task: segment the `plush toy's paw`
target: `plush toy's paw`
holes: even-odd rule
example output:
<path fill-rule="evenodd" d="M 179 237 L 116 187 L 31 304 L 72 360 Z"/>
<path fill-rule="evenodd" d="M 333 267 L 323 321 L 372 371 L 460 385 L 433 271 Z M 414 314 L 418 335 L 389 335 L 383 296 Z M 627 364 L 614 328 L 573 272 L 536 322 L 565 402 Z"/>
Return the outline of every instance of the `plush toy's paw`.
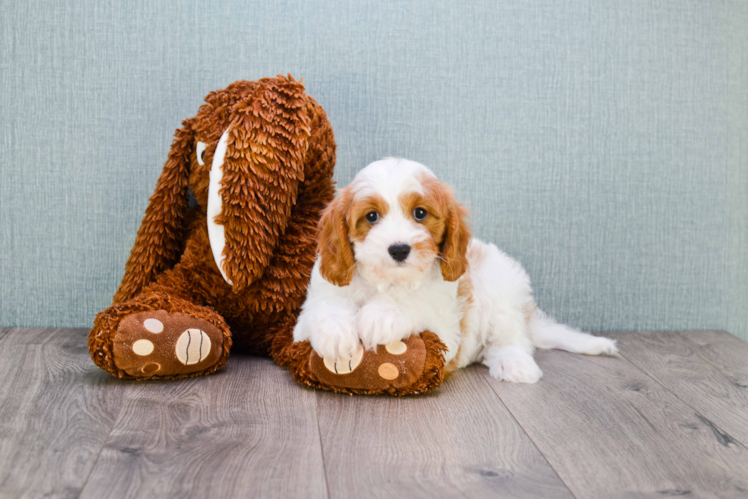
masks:
<path fill-rule="evenodd" d="M 225 362 L 224 341 L 224 333 L 216 326 L 205 319 L 196 318 L 186 313 L 159 310 L 132 313 L 121 319 L 111 339 L 110 352 L 113 364 L 119 374 L 135 378 L 172 378 L 212 372 Z"/>
<path fill-rule="evenodd" d="M 365 350 L 362 345 L 351 359 L 336 359 L 320 357 L 316 352 L 312 351 L 309 360 L 309 370 L 318 383 L 323 387 L 342 392 L 414 394 L 428 392 L 439 385 L 443 377 L 442 371 L 443 365 L 442 351 L 443 345 L 439 342 L 428 347 L 420 335 L 413 335 L 409 338 L 385 346 L 381 345 L 373 350 Z M 428 353 L 429 347 L 434 352 Z"/>

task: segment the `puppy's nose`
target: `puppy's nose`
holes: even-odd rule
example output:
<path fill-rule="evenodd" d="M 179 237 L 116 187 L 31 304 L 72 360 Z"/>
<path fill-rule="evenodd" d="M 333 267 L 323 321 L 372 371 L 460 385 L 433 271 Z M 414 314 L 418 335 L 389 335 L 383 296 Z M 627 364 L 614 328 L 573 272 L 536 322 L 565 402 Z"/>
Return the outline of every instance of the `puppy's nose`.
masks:
<path fill-rule="evenodd" d="M 394 260 L 398 262 L 403 262 L 408 256 L 410 252 L 411 248 L 408 244 L 397 243 L 399 244 L 394 244 L 389 247 L 388 250 L 389 253 Z"/>

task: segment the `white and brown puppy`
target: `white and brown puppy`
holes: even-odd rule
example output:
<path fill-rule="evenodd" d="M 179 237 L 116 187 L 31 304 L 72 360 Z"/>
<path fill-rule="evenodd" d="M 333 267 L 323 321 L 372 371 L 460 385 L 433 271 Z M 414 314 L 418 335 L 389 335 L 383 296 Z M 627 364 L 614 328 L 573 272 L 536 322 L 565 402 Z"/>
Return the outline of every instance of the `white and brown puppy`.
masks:
<path fill-rule="evenodd" d="M 493 377 L 513 382 L 535 383 L 543 374 L 532 357 L 535 348 L 556 348 L 589 355 L 617 353 L 614 340 L 594 336 L 555 322 L 538 309 L 533 298 L 529 277 L 519 263 L 491 244 L 472 238 L 466 220 L 466 211 L 455 200 L 452 190 L 423 165 L 403 159 L 387 158 L 365 167 L 327 208 L 321 220 L 319 255 L 314 268 L 306 300 L 294 331 L 294 341 L 308 340 L 320 356 L 335 360 L 353 358 L 361 349 L 390 344 L 426 330 L 434 331 L 449 349 L 446 354 L 447 372 L 479 361 L 488 366 Z"/>

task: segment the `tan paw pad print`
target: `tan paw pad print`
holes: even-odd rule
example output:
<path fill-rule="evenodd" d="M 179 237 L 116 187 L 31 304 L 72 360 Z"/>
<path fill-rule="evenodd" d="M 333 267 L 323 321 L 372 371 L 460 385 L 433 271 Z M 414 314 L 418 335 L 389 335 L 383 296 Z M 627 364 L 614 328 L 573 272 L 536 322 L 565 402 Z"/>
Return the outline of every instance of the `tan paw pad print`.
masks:
<path fill-rule="evenodd" d="M 331 372 L 340 375 L 351 373 L 360 365 L 364 354 L 364 350 L 363 346 L 359 346 L 359 348 L 355 355 L 350 359 L 333 360 L 329 358 L 324 358 L 324 366 Z"/>
<path fill-rule="evenodd" d="M 396 341 L 396 342 L 386 345 L 385 348 L 390 354 L 397 355 L 402 355 L 407 351 L 407 347 L 405 343 L 401 341 Z"/>
<path fill-rule="evenodd" d="M 144 328 L 150 332 L 156 334 L 163 332 L 164 327 L 163 323 L 157 319 L 153 318 L 147 318 L 143 323 Z"/>
<path fill-rule="evenodd" d="M 182 333 L 177 342 L 175 348 L 176 355 L 179 361 L 185 365 L 193 365 L 198 363 L 206 358 L 210 352 L 211 344 L 210 338 L 202 331 L 198 329 L 189 329 Z"/>
<path fill-rule="evenodd" d="M 399 372 L 398 368 L 394 365 L 390 363 L 384 363 L 379 366 L 378 371 L 379 375 L 384 379 L 389 380 L 395 380 L 399 376 Z"/>
<path fill-rule="evenodd" d="M 145 356 L 149 355 L 153 352 L 154 348 L 154 344 L 150 341 L 146 339 L 139 339 L 132 344 L 132 349 L 135 354 L 139 356 Z"/>

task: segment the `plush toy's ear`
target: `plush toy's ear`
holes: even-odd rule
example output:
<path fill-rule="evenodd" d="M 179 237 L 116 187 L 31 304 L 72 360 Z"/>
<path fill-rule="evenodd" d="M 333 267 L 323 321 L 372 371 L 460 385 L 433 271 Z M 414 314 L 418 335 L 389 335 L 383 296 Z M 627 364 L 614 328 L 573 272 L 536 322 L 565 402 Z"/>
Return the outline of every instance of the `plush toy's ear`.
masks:
<path fill-rule="evenodd" d="M 445 281 L 454 281 L 458 279 L 463 275 L 467 268 L 467 249 L 472 236 L 467 221 L 467 210 L 456 201 L 453 195 L 449 196 L 448 203 L 447 218 L 443 240 L 441 245 L 440 254 L 442 258 L 440 262 L 442 275 Z"/>
<path fill-rule="evenodd" d="M 194 138 L 188 120 L 183 123 L 183 128 L 177 130 L 168 157 L 147 208 L 125 268 L 125 273 L 119 288 L 114 297 L 114 303 L 123 302 L 132 298 L 155 279 L 157 275 L 173 267 L 181 256 L 185 229 L 185 218 L 188 210 L 188 184 L 190 159 L 194 146 Z"/>
<path fill-rule="evenodd" d="M 318 241 L 318 251 L 320 259 L 320 273 L 324 279 L 338 286 L 346 286 L 350 284 L 354 271 L 355 262 L 352 247 L 348 235 L 347 213 L 353 199 L 349 189 L 344 189 L 325 209 L 319 222 Z"/>
<path fill-rule="evenodd" d="M 292 78 L 278 77 L 273 79 L 263 79 L 255 89 L 232 108 L 230 126 L 224 131 L 216 150 L 211 169 L 207 212 L 210 242 L 216 265 L 226 281 L 237 291 L 247 287 L 264 273 L 280 237 L 284 233 L 304 175 L 304 158 L 308 147 L 311 118 L 303 85 Z"/>

